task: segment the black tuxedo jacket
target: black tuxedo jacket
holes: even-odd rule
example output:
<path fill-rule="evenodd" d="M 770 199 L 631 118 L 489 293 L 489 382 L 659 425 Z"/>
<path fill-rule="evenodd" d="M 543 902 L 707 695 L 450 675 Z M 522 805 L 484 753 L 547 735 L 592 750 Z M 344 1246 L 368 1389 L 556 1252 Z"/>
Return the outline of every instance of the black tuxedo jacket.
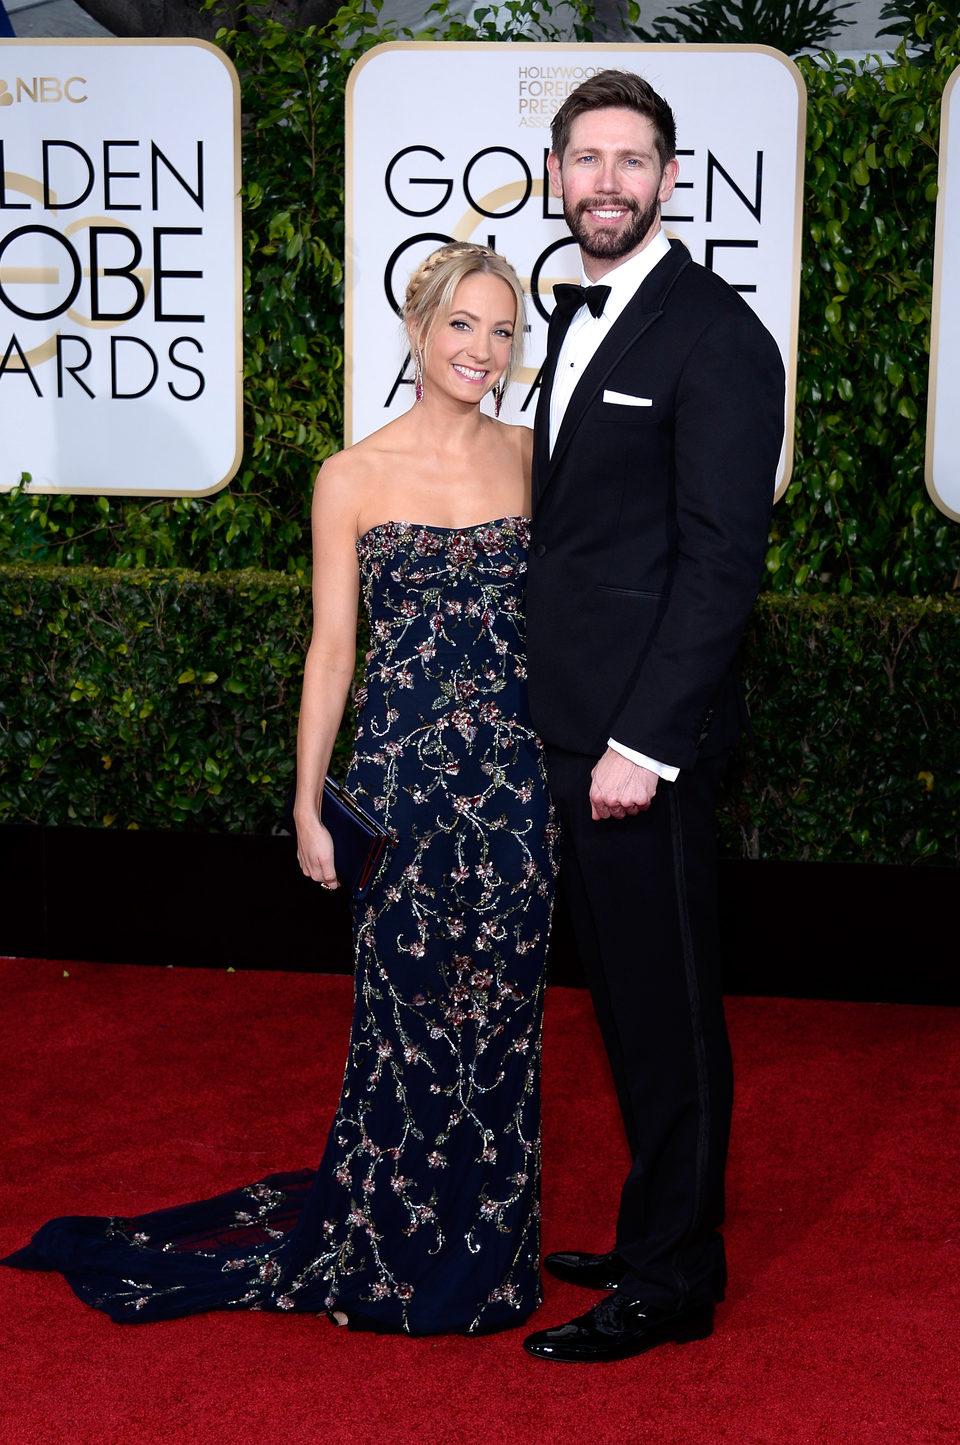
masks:
<path fill-rule="evenodd" d="M 760 583 L 784 424 L 784 371 L 777 346 L 754 312 L 722 279 L 692 261 L 684 245 L 674 241 L 617 320 L 581 377 L 549 456 L 549 397 L 565 323 L 553 315 L 535 428 L 532 537 L 526 585 L 531 715 L 543 741 L 570 751 L 600 756 L 609 737 L 662 762 L 689 769 L 700 755 L 720 752 L 736 741 L 744 711 L 735 669 L 738 645 Z"/>

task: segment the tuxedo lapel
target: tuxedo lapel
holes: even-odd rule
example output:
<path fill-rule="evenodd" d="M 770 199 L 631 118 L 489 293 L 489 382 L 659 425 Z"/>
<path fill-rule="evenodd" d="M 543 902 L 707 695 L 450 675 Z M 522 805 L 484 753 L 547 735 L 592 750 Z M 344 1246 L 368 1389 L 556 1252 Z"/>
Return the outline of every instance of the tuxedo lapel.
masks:
<path fill-rule="evenodd" d="M 555 309 L 548 323 L 547 349 L 536 407 L 534 430 L 533 479 L 533 498 L 536 503 L 545 486 L 550 465 L 550 404 L 557 363 L 564 336 L 572 318 L 568 316 L 564 322 Z"/>
<path fill-rule="evenodd" d="M 554 349 L 552 329 L 548 341 L 549 387 L 543 385 L 537 414 L 539 495 L 543 494 L 576 432 L 585 413 L 606 380 L 626 352 L 661 315 L 667 297 L 681 272 L 690 262 L 689 252 L 681 242 L 672 242 L 670 251 L 646 278 L 612 327 L 586 368 L 568 403 L 552 454 L 549 456 L 549 395 L 565 328 L 559 333 Z"/>

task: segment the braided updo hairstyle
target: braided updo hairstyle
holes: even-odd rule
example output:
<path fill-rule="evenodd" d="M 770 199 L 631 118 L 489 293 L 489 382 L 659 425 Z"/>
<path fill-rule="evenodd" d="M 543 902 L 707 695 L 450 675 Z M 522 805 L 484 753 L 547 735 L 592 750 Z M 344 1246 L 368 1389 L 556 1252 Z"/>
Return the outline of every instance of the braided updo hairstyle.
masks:
<path fill-rule="evenodd" d="M 455 292 L 461 281 L 471 274 L 480 273 L 496 276 L 508 284 L 516 299 L 516 317 L 511 343 L 509 363 L 503 378 L 504 385 L 511 379 L 521 361 L 525 310 L 522 286 L 512 266 L 500 255 L 488 247 L 468 242 L 452 242 L 432 253 L 413 272 L 408 283 L 402 314 L 413 342 L 425 353 L 433 333 L 445 317 L 452 311 Z"/>

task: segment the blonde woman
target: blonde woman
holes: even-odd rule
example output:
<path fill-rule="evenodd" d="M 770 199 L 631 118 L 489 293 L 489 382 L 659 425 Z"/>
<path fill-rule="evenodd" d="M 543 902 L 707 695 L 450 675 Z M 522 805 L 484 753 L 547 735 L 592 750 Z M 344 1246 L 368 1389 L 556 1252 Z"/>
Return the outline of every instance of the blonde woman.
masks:
<path fill-rule="evenodd" d="M 481 1333 L 520 1324 L 539 1303 L 539 1068 L 544 960 L 552 901 L 554 832 L 539 745 L 527 715 L 522 605 L 530 500 L 530 432 L 503 424 L 479 405 L 492 392 L 495 410 L 520 352 L 524 297 L 512 268 L 488 248 L 454 242 L 429 257 L 411 278 L 403 311 L 416 373 L 416 398 L 407 413 L 323 464 L 313 502 L 314 630 L 306 662 L 299 734 L 296 816 L 300 867 L 325 888 L 338 887 L 337 860 L 321 811 L 323 782 L 354 671 L 358 601 L 362 592 L 372 640 L 347 786 L 390 830 L 396 842 L 368 895 L 354 905 L 355 1007 L 344 1086 L 319 1170 L 269 1178 L 228 1196 L 129 1221 L 53 1220 L 11 1264 L 62 1269 L 80 1296 L 122 1320 L 165 1318 L 207 1308 L 324 1311 L 335 1323 L 379 1331 Z M 84 1240 L 92 1236 L 98 1250 L 95 1272 Z"/>

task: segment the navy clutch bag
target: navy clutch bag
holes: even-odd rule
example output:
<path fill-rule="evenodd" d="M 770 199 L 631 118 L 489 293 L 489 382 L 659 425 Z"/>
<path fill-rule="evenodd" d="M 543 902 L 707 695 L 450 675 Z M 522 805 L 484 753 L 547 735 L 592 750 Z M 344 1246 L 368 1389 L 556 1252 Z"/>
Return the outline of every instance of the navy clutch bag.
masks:
<path fill-rule="evenodd" d="M 363 898 L 379 869 L 385 849 L 394 843 L 386 829 L 360 805 L 352 795 L 328 775 L 325 780 L 321 808 L 321 821 L 331 834 L 338 882 L 351 890 L 354 898 Z"/>

